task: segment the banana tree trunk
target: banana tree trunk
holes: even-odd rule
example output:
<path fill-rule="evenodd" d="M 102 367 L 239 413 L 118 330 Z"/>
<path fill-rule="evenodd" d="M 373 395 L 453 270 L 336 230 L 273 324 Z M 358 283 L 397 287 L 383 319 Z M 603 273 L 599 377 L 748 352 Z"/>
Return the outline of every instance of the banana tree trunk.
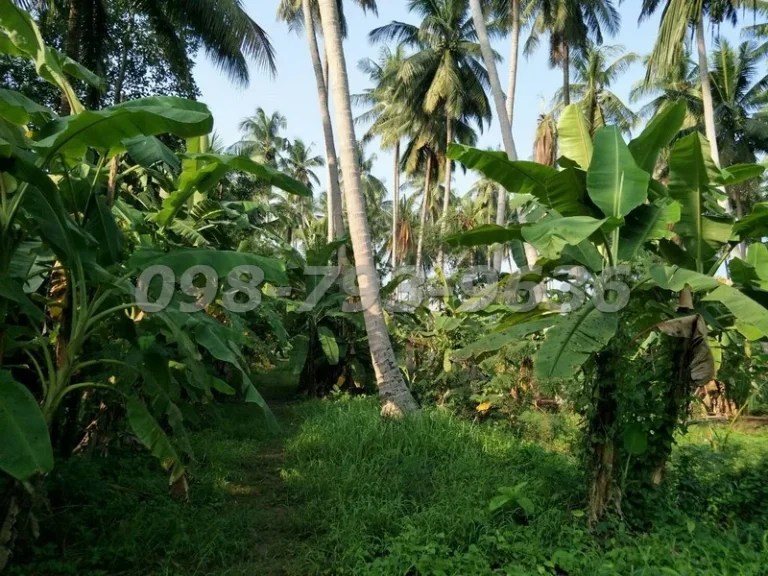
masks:
<path fill-rule="evenodd" d="M 431 184 L 432 160 L 431 152 L 428 152 L 426 167 L 425 183 L 420 218 L 420 224 L 417 244 L 416 263 L 417 274 L 421 277 L 423 276 L 423 247 L 426 224 L 427 214 Z"/>
<path fill-rule="evenodd" d="M 710 151 L 712 159 L 719 168 L 721 165 L 714 114 L 714 110 L 711 81 L 708 66 L 708 62 L 703 13 L 700 13 L 696 28 L 697 46 L 701 83 L 706 136 L 710 143 Z M 732 213 L 732 207 L 729 199 L 724 199 L 721 204 L 728 213 Z"/>
<path fill-rule="evenodd" d="M 440 230 L 443 237 L 447 232 L 448 220 L 448 216 L 450 205 L 450 200 L 452 189 L 452 162 L 447 153 L 448 147 L 453 143 L 454 135 L 454 127 L 453 120 L 447 112 L 446 121 L 446 145 L 445 168 L 444 194 L 441 218 L 441 223 Z M 441 240 L 438 252 L 438 257 L 437 261 L 440 268 L 444 270 L 444 252 Z"/>
<path fill-rule="evenodd" d="M 519 45 L 519 0 L 513 0 L 513 52 L 511 56 L 510 89 L 506 103 L 502 89 L 481 6 L 480 0 L 470 0 L 470 7 L 484 61 L 489 74 L 492 94 L 502 133 L 502 139 L 507 156 L 512 161 L 518 160 L 512 129 L 512 113 L 514 105 L 514 94 L 517 72 L 517 45 Z M 507 192 L 501 188 L 498 197 L 496 223 L 501 226 L 506 225 Z M 504 247 L 500 245 L 494 250 L 493 267 L 497 272 L 501 270 L 503 261 Z M 525 249 L 529 267 L 536 263 L 537 257 L 536 251 L 530 246 L 526 244 Z M 520 223 L 524 223 L 525 219 L 522 211 L 518 209 L 518 218 Z"/>
<path fill-rule="evenodd" d="M 398 416 L 417 410 L 418 406 L 402 378 L 389 337 L 381 303 L 379 278 L 376 270 L 357 157 L 357 150 L 346 65 L 342 42 L 337 0 L 318 0 L 325 42 L 329 59 L 329 69 L 340 141 L 341 163 L 345 178 L 345 194 L 360 296 L 372 359 L 380 394 L 384 403 L 382 414 L 390 416 Z M 308 6 L 308 1 L 304 0 L 304 6 Z"/>
<path fill-rule="evenodd" d="M 334 136 L 330 113 L 328 89 L 319 50 L 311 7 L 311 0 L 302 0 L 304 23 L 316 84 L 320 106 L 326 157 L 328 239 L 329 243 L 341 238 L 344 234 L 337 154 L 335 149 Z M 346 261 L 345 246 L 340 246 L 338 252 L 338 261 L 340 265 Z"/>
<path fill-rule="evenodd" d="M 394 157 L 393 199 L 392 218 L 392 264 L 393 272 L 397 267 L 397 253 L 398 231 L 400 176 L 400 141 L 395 144 Z"/>

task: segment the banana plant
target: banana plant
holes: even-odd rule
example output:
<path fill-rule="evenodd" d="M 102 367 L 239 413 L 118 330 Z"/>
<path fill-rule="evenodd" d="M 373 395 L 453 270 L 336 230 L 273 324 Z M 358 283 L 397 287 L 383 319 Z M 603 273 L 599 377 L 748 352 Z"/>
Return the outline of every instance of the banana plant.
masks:
<path fill-rule="evenodd" d="M 622 333 L 642 334 L 649 330 L 684 340 L 690 353 L 677 355 L 689 374 L 681 386 L 700 385 L 713 377 L 713 363 L 708 346 L 707 318 L 710 330 L 737 329 L 768 338 L 768 314 L 764 281 L 766 270 L 762 244 L 752 245 L 747 260 L 728 259 L 739 242 L 754 239 L 765 226 L 762 214 L 735 221 L 719 207 L 720 188 L 762 175 L 763 166 L 741 165 L 719 170 L 708 156 L 708 141 L 697 132 L 679 138 L 686 110 L 680 103 L 661 112 L 636 139 L 626 144 L 617 127 L 603 127 L 591 138 L 581 113 L 575 105 L 566 109 L 560 121 L 562 158 L 557 169 L 528 162 L 510 162 L 500 154 L 453 145 L 448 155 L 516 193 L 532 194 L 543 213 L 539 221 L 506 227 L 486 226 L 446 239 L 450 243 L 467 246 L 526 241 L 541 254 L 535 271 L 525 271 L 503 281 L 511 287 L 512 304 L 516 304 L 516 288 L 523 278 L 566 282 L 571 296 L 564 307 L 531 306 L 519 325 L 506 324 L 457 355 L 471 355 L 535 332 L 544 333 L 534 363 L 538 379 L 571 379 L 595 366 L 620 362 Z M 613 486 L 605 477 L 612 470 L 619 440 L 635 434 L 615 427 L 617 407 L 600 400 L 616 396 L 615 378 L 599 370 L 589 435 L 594 445 L 593 521 L 601 516 Z M 662 149 L 669 147 L 670 178 L 668 187 L 651 176 Z M 715 277 L 726 264 L 731 271 L 732 284 Z M 669 410 L 682 411 L 686 405 L 682 400 Z M 632 437 L 629 445 L 643 444 Z"/>
<path fill-rule="evenodd" d="M 182 443 L 183 427 L 176 384 L 183 382 L 187 397 L 211 398 L 211 389 L 230 394 L 232 389 L 203 363 L 205 356 L 233 365 L 241 374 L 244 397 L 268 410 L 251 380 L 247 364 L 236 345 L 243 337 L 234 318 L 185 314 L 177 296 L 165 310 L 147 314 L 136 308 L 134 279 L 147 266 L 164 265 L 179 275 L 194 265 L 207 265 L 224 277 L 240 265 L 258 266 L 267 283 L 288 283 L 283 262 L 241 252 L 208 250 L 130 250 L 118 218 L 122 206 L 112 206 L 106 165 L 114 155 L 128 151 L 139 165 L 159 153 L 167 163 L 181 167 L 179 177 L 170 180 L 168 195 L 152 218 L 159 230 L 169 229 L 180 215 L 191 218 L 193 197 L 204 198 L 221 177 L 233 171 L 246 171 L 292 194 L 311 195 L 304 185 L 247 159 L 189 150 L 178 160 L 153 137 L 164 133 L 193 140 L 211 132 L 213 120 L 206 105 L 174 97 L 145 98 L 96 111 L 84 110 L 69 82 L 68 75 L 99 85 L 101 81 L 85 69 L 45 45 L 32 18 L 9 0 L 0 0 L 0 53 L 33 60 L 41 77 L 59 87 L 68 99 L 73 114 L 63 118 L 14 91 L 0 90 L 0 430 L 8 440 L 0 451 L 0 469 L 22 482 L 53 468 L 53 450 L 49 431 L 59 418 L 73 418 L 73 409 L 63 410 L 65 400 L 81 398 L 81 392 L 104 390 L 126 406 L 128 421 L 137 436 L 169 472 L 172 485 L 184 484 L 184 467 L 175 447 Z M 130 350 L 126 358 L 90 358 L 88 352 L 96 340 L 113 336 L 120 331 Z M 117 373 L 107 379 L 96 367 L 113 367 Z M 167 422 L 179 439 L 170 440 L 162 423 Z"/>
<path fill-rule="evenodd" d="M 362 313 L 353 309 L 344 310 L 352 300 L 348 276 L 343 276 L 341 269 L 329 265 L 334 252 L 346 242 L 345 238 L 308 251 L 304 257 L 294 250 L 291 258 L 295 267 L 291 272 L 293 293 L 290 299 L 276 297 L 274 304 L 284 308 L 284 324 L 288 333 L 295 334 L 291 339 L 294 346 L 292 361 L 296 363 L 299 383 L 309 395 L 323 395 L 331 391 L 335 385 L 340 388 L 347 386 L 353 390 L 363 389 L 369 381 L 370 365 L 367 354 L 362 353 L 367 347 Z"/>

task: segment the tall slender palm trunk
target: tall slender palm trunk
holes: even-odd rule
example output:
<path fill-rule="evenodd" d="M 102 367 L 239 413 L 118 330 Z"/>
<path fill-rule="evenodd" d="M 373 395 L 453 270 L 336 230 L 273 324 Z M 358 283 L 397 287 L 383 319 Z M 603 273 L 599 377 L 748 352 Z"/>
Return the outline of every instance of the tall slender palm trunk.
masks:
<path fill-rule="evenodd" d="M 563 95 L 564 105 L 567 106 L 571 104 L 570 87 L 570 47 L 564 43 L 562 45 L 562 57 L 563 79 Z"/>
<path fill-rule="evenodd" d="M 514 126 L 514 113 L 516 94 L 516 89 L 519 59 L 519 45 L 521 28 L 520 13 L 520 0 L 510 0 L 511 27 L 510 65 L 506 105 L 510 126 Z"/>
<path fill-rule="evenodd" d="M 320 107 L 326 157 L 328 241 L 329 243 L 343 237 L 344 233 L 338 163 L 335 147 L 334 136 L 330 113 L 328 88 L 318 46 L 311 6 L 311 0 L 302 0 L 302 5 L 304 20 L 304 25 L 307 36 Z M 341 246 L 338 251 L 338 259 L 340 265 L 346 261 L 345 247 Z"/>
<path fill-rule="evenodd" d="M 416 265 L 417 274 L 421 277 L 424 275 L 423 266 L 423 247 L 425 232 L 427 211 L 429 202 L 429 198 L 431 186 L 432 164 L 432 158 L 431 151 L 428 151 L 426 166 L 425 186 L 424 187 L 423 198 L 420 216 L 420 220 L 419 233 L 417 242 Z"/>
<path fill-rule="evenodd" d="M 402 378 L 389 337 L 381 303 L 379 278 L 376 270 L 357 156 L 357 150 L 346 65 L 342 42 L 337 0 L 319 0 L 321 19 L 329 60 L 329 66 L 339 137 L 341 163 L 345 178 L 345 194 L 360 296 L 372 360 L 381 397 L 384 402 L 382 414 L 396 416 L 417 410 L 418 406 Z"/>
<path fill-rule="evenodd" d="M 81 9 L 79 0 L 70 0 L 67 27 L 64 43 L 65 54 L 77 62 L 80 58 L 80 31 Z M 60 103 L 60 116 L 66 116 L 71 114 L 71 105 L 65 93 L 62 93 Z"/>
<path fill-rule="evenodd" d="M 395 144 L 394 157 L 393 199 L 392 218 L 392 264 L 393 272 L 397 267 L 397 253 L 399 205 L 400 179 L 400 141 Z"/>
<path fill-rule="evenodd" d="M 697 48 L 701 82 L 703 107 L 706 136 L 710 143 L 710 151 L 712 159 L 719 168 L 721 165 L 715 122 L 711 80 L 708 66 L 708 62 L 705 33 L 704 20 L 703 12 L 700 13 L 696 28 Z M 731 199 L 727 198 L 721 202 L 721 206 L 730 214 L 732 211 Z"/>
<path fill-rule="evenodd" d="M 518 160 L 512 129 L 512 120 L 514 104 L 514 93 L 516 81 L 519 40 L 519 0 L 513 0 L 513 20 L 516 20 L 516 27 L 513 21 L 513 45 L 516 51 L 511 55 L 510 90 L 506 104 L 504 97 L 481 5 L 480 0 L 470 0 L 470 7 L 478 38 L 486 67 L 488 71 L 492 94 L 502 134 L 502 139 L 507 156 L 512 161 Z M 506 224 L 507 192 L 502 188 L 499 192 L 497 208 L 496 223 L 501 226 Z M 500 244 L 494 252 L 493 263 L 494 270 L 500 271 L 503 263 L 504 247 Z M 536 251 L 531 246 L 525 245 L 526 255 L 529 265 L 535 264 L 537 257 Z M 522 212 L 518 209 L 518 218 L 522 224 L 524 220 Z"/>
<path fill-rule="evenodd" d="M 453 143 L 454 135 L 454 127 L 453 120 L 447 112 L 446 119 L 446 145 L 445 168 L 444 195 L 441 216 L 441 224 L 440 229 L 443 236 L 447 233 L 448 219 L 452 189 L 452 162 L 447 153 L 448 148 Z M 444 270 L 444 252 L 441 240 L 440 244 L 437 261 L 440 268 Z"/>

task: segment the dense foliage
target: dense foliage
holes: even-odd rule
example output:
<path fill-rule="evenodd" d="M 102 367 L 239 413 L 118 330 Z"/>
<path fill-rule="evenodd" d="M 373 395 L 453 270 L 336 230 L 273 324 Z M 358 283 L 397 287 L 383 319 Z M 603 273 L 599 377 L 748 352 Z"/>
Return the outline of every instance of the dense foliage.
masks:
<path fill-rule="evenodd" d="M 658 40 L 633 97 L 656 97 L 636 115 L 610 88 L 640 57 L 601 43 L 619 30 L 613 1 L 411 1 L 407 7 L 418 23 L 393 22 L 371 32 L 372 41 L 394 44 L 360 65 L 374 86 L 350 96 L 341 39 L 346 32 L 343 3 L 332 0 L 281 1 L 279 17 L 308 38 L 324 132 L 324 155 L 300 138 L 286 139 L 287 118 L 259 107 L 240 122 L 241 140 L 227 147 L 214 136 L 211 111 L 196 99 L 192 62 L 202 48 L 234 81 L 247 82 L 249 60 L 274 71 L 273 47 L 237 0 L 40 2 L 0 0 L 0 363 L 0 568 L 17 573 L 112 573 L 126 563 L 137 573 L 253 573 L 255 565 L 277 573 L 469 574 L 760 573 L 766 554 L 764 437 L 741 426 L 768 408 L 768 206 L 764 192 L 767 79 L 759 76 L 764 47 L 717 42 L 710 71 L 702 21 L 738 20 L 737 3 L 667 1 Z M 551 65 L 563 68 L 563 86 L 537 130 L 533 161 L 518 160 L 512 134 L 516 69 L 510 74 L 510 94 L 502 94 L 489 35 L 510 29 L 515 63 L 523 20 L 530 25 L 529 51 L 548 35 Z M 494 109 L 502 124 L 504 152 L 473 148 Z M 393 191 L 376 175 L 372 140 L 395 152 Z M 457 166 L 482 177 L 463 197 L 452 186 Z M 688 62 L 681 39 L 696 31 L 699 65 Z M 356 121 L 368 128 L 361 142 L 354 135 L 353 101 L 368 108 Z M 277 564 L 266 548 L 288 547 L 291 558 Z M 379 393 L 384 421 L 368 399 L 353 398 Z M 646 17 L 663 3 L 648 1 L 641 8 Z M 255 534 L 274 519 L 276 534 Z M 694 427 L 720 417 L 727 426 Z"/>

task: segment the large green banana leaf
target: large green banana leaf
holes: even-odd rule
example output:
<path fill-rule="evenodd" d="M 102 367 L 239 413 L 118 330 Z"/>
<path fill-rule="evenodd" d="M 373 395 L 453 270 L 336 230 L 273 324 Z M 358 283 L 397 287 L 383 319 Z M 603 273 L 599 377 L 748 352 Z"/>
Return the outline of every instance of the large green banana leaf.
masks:
<path fill-rule="evenodd" d="M 676 266 L 668 266 L 656 265 L 651 267 L 650 272 L 651 277 L 656 284 L 661 288 L 675 292 L 681 292 L 687 285 L 691 288 L 693 292 L 700 292 L 710 290 L 717 288 L 720 284 L 718 280 L 712 277 L 690 270 Z"/>
<path fill-rule="evenodd" d="M 734 224 L 734 233 L 738 235 L 741 240 L 746 240 L 752 238 L 761 238 L 768 235 L 768 202 L 755 203 L 750 213 Z"/>
<path fill-rule="evenodd" d="M 79 252 L 89 241 L 87 234 L 77 224 L 63 206 L 62 199 L 58 189 L 47 174 L 35 166 L 17 157 L 0 160 L 0 170 L 12 175 L 18 180 L 29 184 L 22 196 L 16 198 L 25 212 L 32 218 L 39 228 L 40 234 L 59 258 L 66 262 L 73 262 Z"/>
<path fill-rule="evenodd" d="M 123 247 L 123 235 L 117 224 L 110 208 L 103 197 L 97 195 L 92 201 L 87 217 L 85 228 L 96 240 L 98 244 L 99 259 L 102 264 L 109 265 L 119 261 Z"/>
<path fill-rule="evenodd" d="M 9 277 L 3 277 L 0 277 L 0 298 L 4 298 L 18 305 L 21 310 L 27 317 L 36 322 L 45 322 L 45 316 L 38 306 L 33 303 L 24 291 L 23 287 L 14 280 Z"/>
<path fill-rule="evenodd" d="M 522 227 L 522 234 L 525 241 L 535 247 L 543 257 L 554 260 L 558 258 L 566 246 L 576 246 L 587 239 L 593 234 L 604 224 L 606 220 L 600 220 L 586 216 L 575 216 L 564 218 L 550 218 Z"/>
<path fill-rule="evenodd" d="M 602 312 L 596 308 L 593 300 L 589 300 L 579 309 L 560 317 L 558 323 L 548 330 L 534 360 L 536 377 L 540 379 L 572 379 L 579 371 L 584 362 L 593 354 L 602 350 L 614 336 L 618 328 L 618 314 Z"/>
<path fill-rule="evenodd" d="M 569 166 L 549 178 L 546 182 L 546 205 L 565 217 L 572 216 L 601 216 L 592 204 L 587 194 L 587 173 L 578 168 Z"/>
<path fill-rule="evenodd" d="M 170 167 L 174 172 L 178 172 L 181 168 L 181 163 L 179 159 L 164 143 L 154 136 L 138 136 L 123 142 L 127 152 L 133 161 L 145 168 L 150 168 L 159 163 L 163 163 Z"/>
<path fill-rule="evenodd" d="M 768 310 L 764 307 L 752 299 L 735 288 L 727 285 L 722 285 L 704 298 L 705 301 L 716 301 L 721 303 L 726 306 L 731 313 L 739 320 L 747 324 L 754 326 L 762 332 L 763 337 L 768 337 Z"/>
<path fill-rule="evenodd" d="M 167 133 L 185 137 L 208 133 L 212 130 L 213 118 L 206 105 L 182 98 L 166 96 L 159 96 L 130 101 L 97 111 L 84 111 L 76 115 L 57 119 L 42 127 L 35 145 L 48 160 L 61 153 L 79 157 L 90 147 L 102 152 L 120 148 L 122 142 L 140 136 L 150 136 Z"/>
<path fill-rule="evenodd" d="M 648 243 L 654 240 L 674 238 L 674 233 L 670 230 L 670 226 L 678 222 L 681 216 L 680 204 L 665 197 L 652 203 L 639 206 L 626 217 L 625 225 L 621 228 L 620 237 L 619 258 L 623 261 L 632 261 L 642 248 Z"/>
<path fill-rule="evenodd" d="M 54 114 L 51 110 L 38 104 L 22 94 L 13 90 L 4 89 L 0 89 L 0 118 L 4 118 L 13 124 L 22 125 L 26 125 L 32 122 L 38 125 L 42 125 L 51 120 Z"/>
<path fill-rule="evenodd" d="M 240 266 L 253 266 L 261 269 L 264 274 L 264 281 L 279 286 L 284 286 L 289 284 L 284 263 L 279 260 L 248 253 L 190 248 L 184 249 L 176 248 L 171 252 L 165 253 L 154 250 L 141 250 L 132 254 L 127 264 L 129 268 L 143 270 L 155 265 L 161 265 L 168 266 L 179 277 L 187 270 L 193 266 L 202 265 L 209 266 L 215 270 L 219 277 L 219 283 L 223 284 L 232 270 Z"/>
<path fill-rule="evenodd" d="M 687 250 L 696 263 L 699 273 L 704 270 L 705 262 L 713 257 L 722 245 L 730 240 L 732 233 L 732 225 L 726 220 L 704 215 L 712 204 L 711 195 L 711 177 L 717 175 L 717 171 L 708 154 L 709 144 L 703 136 L 696 132 L 679 140 L 672 149 L 670 157 L 670 175 L 669 188 L 670 196 L 681 204 L 681 218 L 674 230 L 683 238 Z"/>
<path fill-rule="evenodd" d="M 492 245 L 498 243 L 502 244 L 516 240 L 522 240 L 521 225 L 511 225 L 507 227 L 491 224 L 477 227 L 465 232 L 454 234 L 445 238 L 445 242 L 451 245 L 456 246 L 471 247 Z"/>
<path fill-rule="evenodd" d="M 53 454 L 47 426 L 45 420 L 36 400 L 26 387 L 14 380 L 10 372 L 0 370 L 0 440 L 0 469 L 17 480 L 28 480 L 34 475 L 51 471 L 54 465 Z"/>
<path fill-rule="evenodd" d="M 722 179 L 716 183 L 726 186 L 731 186 L 739 184 L 749 180 L 761 177 L 766 170 L 766 167 L 758 164 L 737 164 L 721 169 Z"/>
<path fill-rule="evenodd" d="M 558 136 L 561 155 L 577 163 L 582 169 L 586 170 L 592 162 L 593 144 L 588 124 L 580 105 L 573 104 L 566 107 L 558 123 Z"/>
<path fill-rule="evenodd" d="M 336 337 L 331 329 L 325 326 L 320 326 L 317 331 L 322 350 L 327 360 L 330 365 L 338 365 L 340 352 Z"/>
<path fill-rule="evenodd" d="M 30 14 L 15 5 L 12 0 L 0 0 L 0 53 L 26 58 L 35 64 L 39 76 L 48 82 L 57 86 L 63 91 L 74 113 L 82 112 L 82 107 L 74 91 L 65 74 L 63 60 L 67 59 L 45 45 L 41 34 Z M 86 75 L 80 70 L 81 66 L 72 61 L 67 63 L 69 71 L 77 70 L 80 76 Z"/>
<path fill-rule="evenodd" d="M 599 129 L 595 136 L 593 157 L 587 175 L 587 187 L 590 198 L 600 209 L 606 217 L 622 218 L 647 201 L 650 175 L 638 167 L 618 128 L 613 125 Z"/>
<path fill-rule="evenodd" d="M 235 367 L 241 374 L 244 394 L 246 402 L 257 404 L 264 412 L 272 424 L 274 424 L 274 416 L 263 398 L 254 385 L 246 360 L 236 346 L 232 344 L 231 329 L 208 316 L 192 316 L 186 324 L 193 330 L 195 341 L 209 352 L 217 360 L 228 363 Z"/>
<path fill-rule="evenodd" d="M 171 441 L 145 405 L 136 396 L 132 396 L 127 399 L 126 406 L 128 421 L 134 433 L 141 443 L 150 451 L 152 455 L 159 459 L 164 469 L 170 473 L 170 483 L 173 484 L 183 476 L 185 468 Z"/>
<path fill-rule="evenodd" d="M 630 142 L 629 148 L 640 168 L 650 174 L 654 173 L 661 150 L 669 145 L 682 128 L 687 112 L 686 104 L 681 101 L 665 108 L 654 117 L 639 136 Z"/>
<path fill-rule="evenodd" d="M 546 203 L 546 181 L 558 172 L 554 168 L 536 163 L 524 161 L 510 161 L 504 152 L 481 150 L 458 144 L 451 144 L 448 149 L 448 156 L 469 168 L 477 171 L 492 180 L 498 183 L 510 192 L 518 194 L 529 194 Z"/>
<path fill-rule="evenodd" d="M 186 155 L 196 161 L 194 167 L 185 168 L 179 178 L 178 189 L 169 196 L 163 203 L 162 209 L 155 218 L 158 223 L 165 226 L 169 225 L 181 208 L 185 206 L 188 199 L 197 192 L 204 193 L 208 191 L 230 172 L 237 171 L 251 174 L 270 186 L 274 186 L 286 192 L 306 197 L 311 197 L 311 191 L 300 182 L 268 166 L 257 163 L 248 158 L 237 156 L 206 154 Z"/>
<path fill-rule="evenodd" d="M 519 341 L 525 337 L 553 326 L 557 321 L 557 317 L 548 317 L 513 326 L 486 336 L 453 353 L 451 357 L 457 360 L 465 360 L 497 351 L 505 346 Z"/>

